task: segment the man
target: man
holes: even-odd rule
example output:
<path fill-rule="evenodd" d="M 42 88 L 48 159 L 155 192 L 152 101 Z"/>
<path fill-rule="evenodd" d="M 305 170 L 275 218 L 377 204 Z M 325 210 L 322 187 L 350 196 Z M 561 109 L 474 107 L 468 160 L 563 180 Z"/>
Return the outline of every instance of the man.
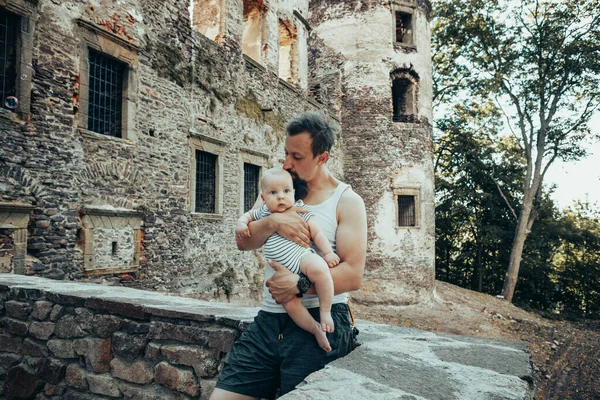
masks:
<path fill-rule="evenodd" d="M 311 209 L 318 223 L 341 260 L 340 264 L 330 270 L 334 284 L 335 295 L 331 312 L 335 323 L 335 331 L 327 335 L 333 350 L 328 353 L 320 348 L 312 334 L 298 327 L 285 312 L 281 304 L 296 296 L 303 296 L 302 302 L 315 319 L 319 320 L 318 298 L 306 277 L 293 273 L 280 264 L 273 262 L 266 272 L 266 287 L 261 310 L 254 321 L 233 346 L 223 367 L 219 381 L 210 400 L 274 398 L 279 387 L 282 395 L 292 390 L 309 374 L 324 367 L 327 363 L 345 355 L 353 348 L 353 336 L 346 293 L 360 288 L 364 269 L 366 250 L 366 213 L 363 201 L 350 187 L 333 177 L 325 166 L 336 135 L 323 114 L 308 111 L 291 121 L 287 128 L 284 168 L 302 185 L 306 185 L 307 193 L 303 200 Z M 251 237 L 236 239 L 239 250 L 251 250 L 261 247 L 269 236 L 275 232 L 288 239 L 305 246 L 310 246 L 308 226 L 297 214 L 298 209 L 293 208 L 283 213 L 276 213 L 266 218 L 250 223 Z"/>

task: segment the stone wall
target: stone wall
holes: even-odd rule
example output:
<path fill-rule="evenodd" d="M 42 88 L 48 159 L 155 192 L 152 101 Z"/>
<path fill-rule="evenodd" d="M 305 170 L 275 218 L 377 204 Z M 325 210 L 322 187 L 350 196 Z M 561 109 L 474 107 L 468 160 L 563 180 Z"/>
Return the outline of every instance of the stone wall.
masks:
<path fill-rule="evenodd" d="M 240 332 L 251 320 L 256 309 L 239 310 L 231 316 L 231 310 L 219 310 L 217 304 L 167 296 L 143 291 L 90 284 L 59 283 L 37 278 L 28 278 L 16 275 L 0 275 L 0 398 L 85 399 L 100 395 L 112 398 L 169 399 L 208 398 L 213 388 L 221 362 Z"/>
<path fill-rule="evenodd" d="M 256 64 L 242 55 L 240 47 L 242 2 L 228 2 L 226 33 L 217 44 L 191 28 L 186 1 L 129 0 L 115 3 L 82 0 L 30 3 L 20 0 L 30 5 L 33 41 L 31 74 L 32 86 L 30 109 L 25 113 L 0 112 L 0 202 L 18 202 L 36 206 L 30 215 L 26 273 L 60 279 L 79 279 L 102 272 L 117 272 L 118 263 L 109 271 L 103 261 L 90 268 L 86 266 L 88 254 L 100 261 L 98 252 L 86 247 L 89 237 L 84 219 L 86 208 L 115 209 L 139 213 L 140 238 L 137 283 L 141 287 L 196 295 L 207 298 L 242 298 L 256 301 L 261 292 L 263 262 L 257 254 L 237 252 L 232 234 L 236 220 L 242 211 L 242 160 L 245 154 L 258 154 L 266 167 L 282 164 L 285 122 L 301 111 L 325 108 L 307 97 L 306 46 L 298 60 L 298 87 L 282 82 L 277 76 L 277 28 L 279 18 L 293 21 L 302 42 L 306 29 L 293 13 L 294 9 L 306 14 L 307 2 L 271 2 L 269 7 L 265 65 Z M 84 128 L 86 51 L 90 39 L 109 50 L 115 47 L 132 60 L 128 72 L 126 137 L 122 139 L 97 134 Z M 193 179 L 190 142 L 199 137 L 223 143 L 221 195 L 222 207 L 216 215 L 201 215 L 190 211 L 190 184 Z M 135 239 L 131 230 L 125 238 L 120 230 L 109 230 L 102 233 L 105 243 L 118 242 L 122 248 Z M 340 177 L 340 162 L 334 158 L 330 167 Z M 120 272 L 130 272 L 130 260 Z M 9 241 L 9 234 L 2 230 L 1 234 Z"/>
<path fill-rule="evenodd" d="M 431 125 L 431 87 L 427 1 L 404 2 L 415 9 L 416 48 L 397 47 L 392 41 L 392 17 L 389 2 L 274 0 L 265 2 L 261 57 L 256 61 L 242 54 L 243 1 L 194 1 L 195 8 L 220 3 L 224 8 L 214 41 L 193 28 L 187 2 L 178 0 L 68 1 L 7 0 L 4 7 L 22 16 L 28 55 L 22 67 L 23 107 L 14 112 L 0 108 L 0 202 L 32 205 L 27 228 L 27 253 L 19 272 L 53 278 L 75 280 L 100 274 L 133 273 L 136 286 L 206 298 L 260 300 L 264 265 L 260 252 L 237 252 L 232 233 L 242 209 L 244 160 L 251 158 L 264 168 L 282 164 L 286 122 L 301 111 L 318 109 L 330 114 L 342 130 L 327 165 L 335 176 L 350 183 L 365 200 L 368 215 L 369 247 L 365 292 L 389 293 L 379 301 L 412 302 L 431 293 L 434 270 L 433 187 Z M 88 48 L 95 49 L 127 63 L 123 139 L 88 131 Z M 193 212 L 194 156 L 196 148 L 212 145 L 219 153 L 218 209 L 213 215 Z M 412 69 L 419 77 L 416 123 L 392 123 L 390 73 L 397 69 Z M 416 186 L 420 189 L 420 227 L 402 230 L 394 226 L 394 187 Z M 278 45 L 280 20 L 295 29 L 297 85 L 278 79 Z M 100 225 L 102 243 L 85 221 L 87 209 L 115 210 L 137 216 L 128 229 Z M 128 263 L 98 249 L 114 242 L 117 249 L 127 249 Z M 0 241 L 9 244 L 13 231 L 1 229 Z"/>
<path fill-rule="evenodd" d="M 259 309 L 237 305 L 188 299 L 140 290 L 77 282 L 58 281 L 12 274 L 0 274 L 0 398 L 19 398 L 88 400 L 113 398 L 152 399 L 205 399 L 210 396 L 223 358 L 240 332 L 246 328 Z M 531 399 L 535 390 L 529 352 L 526 343 L 430 333 L 413 329 L 358 321 L 360 347 L 309 376 L 295 389 L 280 398 L 310 400 L 345 399 L 349 400 L 407 398 L 442 399 Z"/>

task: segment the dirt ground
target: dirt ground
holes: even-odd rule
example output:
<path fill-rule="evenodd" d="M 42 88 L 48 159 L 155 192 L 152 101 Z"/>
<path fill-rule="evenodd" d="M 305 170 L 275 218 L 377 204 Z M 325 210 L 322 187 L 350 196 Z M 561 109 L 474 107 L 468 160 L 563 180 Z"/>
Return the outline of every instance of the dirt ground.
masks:
<path fill-rule="evenodd" d="M 562 400 L 593 399 L 600 399 L 600 321 L 585 324 L 545 319 L 534 313 L 527 312 L 501 299 L 465 289 L 440 281 L 436 281 L 436 297 L 429 302 L 410 306 L 377 306 L 352 303 L 355 318 L 436 332 L 483 337 L 521 340 L 528 343 L 534 368 L 534 384 L 536 388 L 535 400 L 550 399 Z"/>

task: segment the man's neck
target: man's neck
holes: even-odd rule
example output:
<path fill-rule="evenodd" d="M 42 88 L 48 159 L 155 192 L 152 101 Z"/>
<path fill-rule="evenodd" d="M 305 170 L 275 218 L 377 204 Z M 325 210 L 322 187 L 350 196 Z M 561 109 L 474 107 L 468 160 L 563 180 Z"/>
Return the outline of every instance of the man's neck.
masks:
<path fill-rule="evenodd" d="M 321 194 L 326 194 L 337 187 L 338 183 L 338 180 L 332 176 L 326 167 L 323 167 L 315 177 L 311 181 L 307 182 L 308 186 L 308 194 L 306 197 L 305 202 L 307 200 L 314 204 L 317 204 L 326 199 L 321 198 Z"/>

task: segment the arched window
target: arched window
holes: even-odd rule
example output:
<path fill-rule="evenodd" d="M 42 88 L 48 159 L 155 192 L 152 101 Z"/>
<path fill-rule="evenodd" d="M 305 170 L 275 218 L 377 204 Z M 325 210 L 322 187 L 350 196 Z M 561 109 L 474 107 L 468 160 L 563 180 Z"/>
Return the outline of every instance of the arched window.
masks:
<path fill-rule="evenodd" d="M 392 86 L 393 122 L 418 122 L 418 112 L 417 108 L 418 102 L 418 88 L 419 80 L 418 76 L 414 71 L 406 69 L 400 69 L 391 73 Z"/>
<path fill-rule="evenodd" d="M 242 52 L 257 62 L 261 64 L 261 53 L 263 41 L 264 11 L 264 5 L 262 1 L 256 0 L 244 0 L 243 5 L 243 22 L 242 45 Z"/>

